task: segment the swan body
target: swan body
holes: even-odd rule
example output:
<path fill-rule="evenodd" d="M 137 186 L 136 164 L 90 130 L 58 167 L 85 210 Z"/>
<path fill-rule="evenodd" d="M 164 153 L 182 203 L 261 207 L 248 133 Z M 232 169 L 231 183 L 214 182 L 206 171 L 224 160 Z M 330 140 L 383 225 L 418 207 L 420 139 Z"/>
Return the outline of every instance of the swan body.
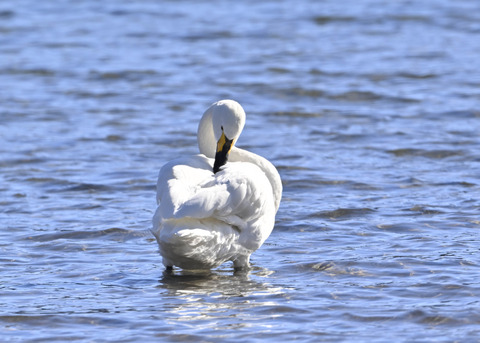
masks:
<path fill-rule="evenodd" d="M 281 179 L 275 167 L 265 158 L 234 146 L 243 128 L 245 121 L 245 113 L 240 105 L 232 100 L 222 100 L 211 105 L 204 114 L 200 122 L 197 135 L 200 154 L 177 159 L 167 163 L 160 170 L 157 185 L 157 209 L 153 218 L 153 232 L 158 242 L 164 265 L 169 269 L 175 266 L 185 269 L 208 269 L 216 267 L 227 261 L 233 261 L 235 268 L 249 267 L 250 255 L 262 245 L 272 231 L 282 192 Z"/>

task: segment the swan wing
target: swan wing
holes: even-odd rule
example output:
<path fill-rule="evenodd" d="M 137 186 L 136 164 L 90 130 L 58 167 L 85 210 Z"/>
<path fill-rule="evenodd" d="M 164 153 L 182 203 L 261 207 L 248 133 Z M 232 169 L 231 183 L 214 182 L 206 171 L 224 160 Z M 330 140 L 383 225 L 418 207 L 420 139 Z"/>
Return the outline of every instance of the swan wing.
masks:
<path fill-rule="evenodd" d="M 213 175 L 212 171 L 213 165 L 212 160 L 202 155 L 196 155 L 190 157 L 177 159 L 169 162 L 162 167 L 159 173 L 157 184 L 157 201 L 158 207 L 157 212 L 163 219 L 176 218 L 175 214 L 180 206 L 194 196 L 201 184 L 207 182 Z"/>
<path fill-rule="evenodd" d="M 240 234 L 239 243 L 247 249 L 256 250 L 269 235 L 273 227 L 275 212 L 274 199 L 271 186 L 263 171 L 252 163 L 242 162 L 236 162 L 228 163 L 218 174 L 213 174 L 212 169 L 213 160 L 201 155 L 197 155 L 190 158 L 176 160 L 167 164 L 161 169 L 157 186 L 157 200 L 159 204 L 156 216 L 160 216 L 162 220 L 173 219 L 179 220 L 187 218 L 194 218 L 200 220 L 217 220 L 229 225 Z"/>

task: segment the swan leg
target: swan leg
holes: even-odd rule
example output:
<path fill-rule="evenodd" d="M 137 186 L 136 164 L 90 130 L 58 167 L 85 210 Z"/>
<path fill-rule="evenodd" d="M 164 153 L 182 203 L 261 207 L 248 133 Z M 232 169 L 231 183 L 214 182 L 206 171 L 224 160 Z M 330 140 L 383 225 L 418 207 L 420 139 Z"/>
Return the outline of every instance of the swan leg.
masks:
<path fill-rule="evenodd" d="M 167 271 L 172 271 L 173 269 L 173 267 L 174 263 L 168 259 L 164 257 L 162 262 L 163 262 L 164 265 Z"/>
<path fill-rule="evenodd" d="M 236 270 L 240 270 L 245 268 L 249 268 L 250 266 L 249 259 L 250 261 L 250 255 L 243 255 L 238 257 L 233 261 L 235 271 Z"/>

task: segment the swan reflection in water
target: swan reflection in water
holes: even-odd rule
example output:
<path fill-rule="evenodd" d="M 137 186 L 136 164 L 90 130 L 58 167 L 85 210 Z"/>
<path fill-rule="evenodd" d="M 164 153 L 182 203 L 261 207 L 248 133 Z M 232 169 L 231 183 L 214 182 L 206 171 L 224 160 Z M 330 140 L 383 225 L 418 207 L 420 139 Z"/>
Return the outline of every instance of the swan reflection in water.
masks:
<path fill-rule="evenodd" d="M 163 310 L 160 319 L 165 320 L 176 328 L 172 334 L 178 334 L 183 341 L 187 338 L 197 341 L 197 339 L 205 336 L 214 337 L 224 330 L 238 336 L 242 332 L 248 333 L 255 332 L 259 335 L 267 334 L 279 320 L 283 323 L 291 320 L 291 313 L 286 312 L 284 304 L 288 297 L 284 288 L 274 286 L 268 282 L 270 276 L 273 272 L 262 268 L 252 267 L 250 271 L 236 272 L 232 274 L 231 269 L 214 270 L 210 272 L 180 271 L 165 271 L 159 282 L 158 288 L 162 289 L 162 295 Z M 187 331 L 189 337 L 184 337 Z M 218 337 L 222 340 L 226 337 Z M 168 337 L 173 338 L 169 333 Z"/>
<path fill-rule="evenodd" d="M 195 294 L 200 295 L 211 296 L 214 294 L 218 296 L 236 296 L 243 297 L 258 294 L 277 294 L 281 293 L 281 287 L 274 287 L 267 282 L 261 282 L 266 279 L 275 272 L 259 267 L 253 267 L 249 270 L 237 270 L 233 272 L 228 269 L 204 270 L 165 270 L 162 277 L 159 281 L 159 288 L 167 289 L 167 294 L 173 296 L 190 295 Z"/>

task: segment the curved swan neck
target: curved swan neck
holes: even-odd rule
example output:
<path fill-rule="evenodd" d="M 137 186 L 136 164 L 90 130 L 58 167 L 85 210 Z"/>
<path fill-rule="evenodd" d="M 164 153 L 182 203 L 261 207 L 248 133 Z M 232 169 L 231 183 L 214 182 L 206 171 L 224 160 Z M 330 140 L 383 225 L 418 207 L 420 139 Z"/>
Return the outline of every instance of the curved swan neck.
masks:
<path fill-rule="evenodd" d="M 261 156 L 243 149 L 233 147 L 230 153 L 230 161 L 235 162 L 248 162 L 256 165 L 264 172 L 271 184 L 274 197 L 275 201 L 275 208 L 277 212 L 278 210 L 281 199 L 283 186 L 281 180 L 280 176 L 277 170 L 272 163 L 265 158 Z"/>
<path fill-rule="evenodd" d="M 215 158 L 215 152 L 216 142 L 215 140 L 212 122 L 212 112 L 211 107 L 206 110 L 201 119 L 198 127 L 197 136 L 197 140 L 199 148 L 200 153 L 210 158 Z"/>

